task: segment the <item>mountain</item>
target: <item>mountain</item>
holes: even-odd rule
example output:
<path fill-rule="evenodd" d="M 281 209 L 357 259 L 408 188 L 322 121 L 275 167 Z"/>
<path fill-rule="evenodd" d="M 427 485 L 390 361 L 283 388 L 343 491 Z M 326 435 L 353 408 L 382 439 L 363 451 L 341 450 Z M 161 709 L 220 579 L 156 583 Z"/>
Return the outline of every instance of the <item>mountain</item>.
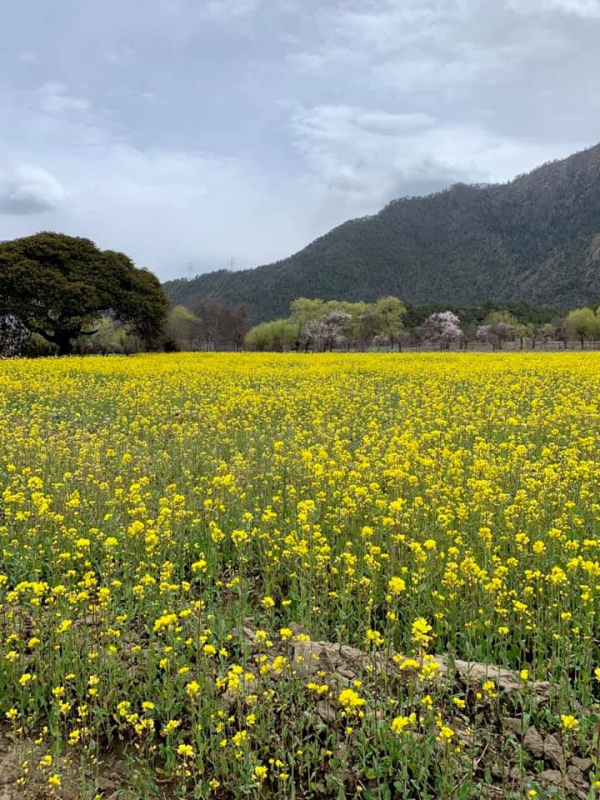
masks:
<path fill-rule="evenodd" d="M 194 279 L 169 281 L 164 286 L 167 296 L 176 304 L 191 305 L 202 298 L 233 304 L 246 304 L 252 323 L 287 315 L 290 302 L 297 297 L 371 301 L 391 293 L 412 304 L 431 302 L 473 304 L 489 300 L 496 302 L 520 301 L 562 309 L 600 301 L 600 144 L 563 160 L 548 163 L 505 184 L 477 185 L 459 184 L 433 195 L 395 200 L 375 215 L 344 223 L 287 259 L 254 269 L 232 272 L 225 270 L 204 274 Z"/>

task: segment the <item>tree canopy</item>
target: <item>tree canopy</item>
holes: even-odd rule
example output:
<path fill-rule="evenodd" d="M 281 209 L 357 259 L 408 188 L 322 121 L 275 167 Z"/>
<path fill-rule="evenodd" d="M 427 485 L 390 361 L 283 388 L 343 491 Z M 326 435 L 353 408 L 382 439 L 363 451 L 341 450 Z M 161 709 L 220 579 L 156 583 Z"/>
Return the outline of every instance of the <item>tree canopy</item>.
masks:
<path fill-rule="evenodd" d="M 598 338 L 600 335 L 600 319 L 591 308 L 587 307 L 571 310 L 566 319 L 565 326 L 567 332 L 570 336 L 579 340 L 583 349 L 585 340 Z"/>
<path fill-rule="evenodd" d="M 123 253 L 100 249 L 88 239 L 50 232 L 44 232 L 0 244 L 0 315 L 13 317 L 25 328 L 57 346 L 61 355 L 72 353 L 73 339 L 93 332 L 93 327 L 103 313 L 109 313 L 117 320 L 124 323 L 150 347 L 155 347 L 161 336 L 168 305 L 157 276 L 145 269 L 136 268 L 131 259 Z"/>
<path fill-rule="evenodd" d="M 402 319 L 407 310 L 398 298 L 387 296 L 374 303 L 339 301 L 325 301 L 302 297 L 295 299 L 290 306 L 290 316 L 286 319 L 279 319 L 258 324 L 249 331 L 245 338 L 246 347 L 259 350 L 269 349 L 280 350 L 291 348 L 298 350 L 330 350 L 339 345 L 365 347 L 377 336 L 391 344 L 400 343 L 400 336 L 403 330 Z"/>
<path fill-rule="evenodd" d="M 522 350 L 526 344 L 534 350 L 538 342 L 559 341 L 565 346 L 568 338 L 579 339 L 583 348 L 585 340 L 600 339 L 600 309 L 581 308 L 570 312 L 567 318 L 558 316 L 548 308 L 534 308 L 523 303 L 511 304 L 509 308 L 495 308 L 491 302 L 479 306 L 444 308 L 432 303 L 421 306 L 406 306 L 398 297 L 386 296 L 373 303 L 297 298 L 290 304 L 290 317 L 257 324 L 245 336 L 246 347 L 256 350 L 304 350 L 321 351 L 339 349 L 395 348 L 433 346 L 445 349 L 452 347 L 467 347 L 470 342 L 486 343 L 494 349 L 502 349 L 503 343 L 518 341 Z"/>

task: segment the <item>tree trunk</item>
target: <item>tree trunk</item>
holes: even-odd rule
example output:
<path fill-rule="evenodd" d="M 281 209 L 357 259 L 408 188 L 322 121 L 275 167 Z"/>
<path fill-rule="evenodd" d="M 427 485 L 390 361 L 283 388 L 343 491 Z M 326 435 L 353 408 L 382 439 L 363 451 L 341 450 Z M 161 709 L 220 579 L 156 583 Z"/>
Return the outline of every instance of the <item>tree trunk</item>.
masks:
<path fill-rule="evenodd" d="M 63 356 L 72 354 L 73 350 L 73 346 L 71 342 L 71 335 L 68 333 L 57 333 L 54 340 L 59 349 L 59 356 Z"/>

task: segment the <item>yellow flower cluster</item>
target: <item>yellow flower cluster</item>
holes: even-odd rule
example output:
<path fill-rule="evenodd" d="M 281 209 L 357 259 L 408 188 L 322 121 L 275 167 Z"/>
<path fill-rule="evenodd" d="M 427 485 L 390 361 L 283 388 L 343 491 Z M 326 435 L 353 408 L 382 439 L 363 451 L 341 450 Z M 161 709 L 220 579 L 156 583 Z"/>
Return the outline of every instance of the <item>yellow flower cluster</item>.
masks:
<path fill-rule="evenodd" d="M 451 717 L 473 702 L 490 704 L 499 698 L 496 683 L 484 681 L 474 696 L 446 703 L 445 720 L 435 715 L 436 652 L 509 667 L 520 673 L 524 694 L 539 679 L 562 682 L 556 723 L 574 739 L 585 725 L 571 711 L 598 698 L 600 583 L 600 357 L 591 353 L 554 354 L 315 355 L 201 354 L 0 362 L 0 659 L 3 686 L 0 715 L 15 731 L 41 731 L 47 752 L 95 752 L 94 736 L 132 742 L 132 753 L 187 780 L 196 768 L 211 777 L 206 790 L 260 792 L 325 768 L 337 750 L 319 745 L 301 711 L 322 714 L 352 743 L 371 727 L 371 737 L 394 759 L 414 728 L 427 725 L 448 754 L 458 747 Z M 309 651 L 308 639 L 359 647 L 371 661 L 352 685 Z M 379 677 L 379 663 L 388 657 L 413 693 L 410 699 Z M 60 787 L 59 761 L 38 761 L 51 788 Z"/>

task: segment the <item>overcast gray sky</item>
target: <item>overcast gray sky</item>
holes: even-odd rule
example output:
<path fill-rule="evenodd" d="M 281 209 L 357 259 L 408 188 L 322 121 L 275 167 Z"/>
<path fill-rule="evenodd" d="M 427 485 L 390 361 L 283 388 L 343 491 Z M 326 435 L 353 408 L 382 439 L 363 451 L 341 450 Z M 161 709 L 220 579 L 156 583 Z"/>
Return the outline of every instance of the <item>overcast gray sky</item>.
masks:
<path fill-rule="evenodd" d="M 458 181 L 504 181 L 547 160 L 568 155 L 600 141 L 600 0 L 52 0 L 3 0 L 0 60 L 0 240 L 51 229 L 92 238 L 102 247 L 122 250 L 164 279 L 185 275 L 191 261 L 195 273 L 222 267 L 234 256 L 237 267 L 255 266 L 290 254 L 343 220 L 375 212 L 394 197 L 430 192 Z"/>

